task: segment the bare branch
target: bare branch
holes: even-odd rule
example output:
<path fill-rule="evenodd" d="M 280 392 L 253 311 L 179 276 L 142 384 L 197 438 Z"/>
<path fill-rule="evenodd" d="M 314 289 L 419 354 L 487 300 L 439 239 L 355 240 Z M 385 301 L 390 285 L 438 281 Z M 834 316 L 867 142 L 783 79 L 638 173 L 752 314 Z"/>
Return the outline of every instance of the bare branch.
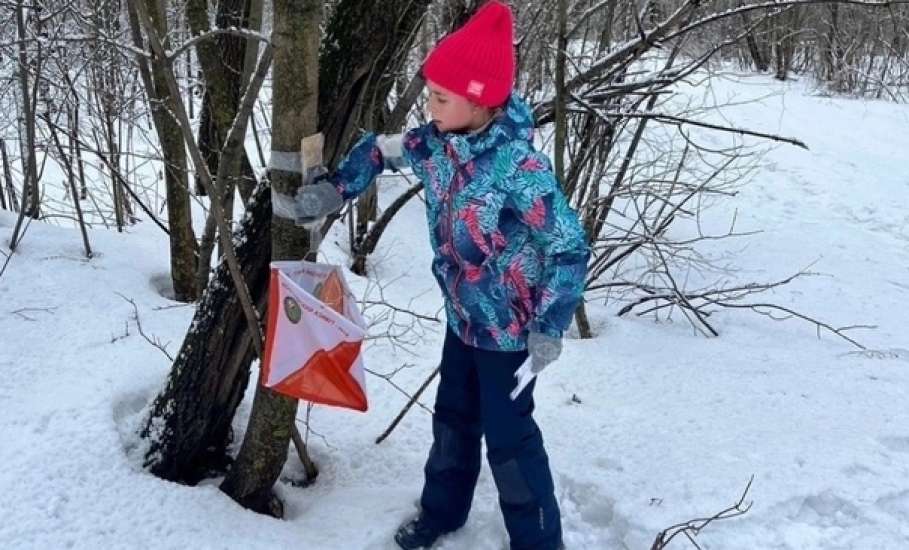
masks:
<path fill-rule="evenodd" d="M 715 521 L 737 517 L 743 515 L 749 511 L 753 503 L 751 502 L 745 504 L 745 499 L 755 478 L 752 474 L 739 500 L 733 505 L 708 518 L 700 518 L 691 520 L 668 527 L 657 535 L 650 550 L 664 550 L 677 535 L 684 534 L 696 548 L 700 548 L 694 539 L 704 529 Z"/>

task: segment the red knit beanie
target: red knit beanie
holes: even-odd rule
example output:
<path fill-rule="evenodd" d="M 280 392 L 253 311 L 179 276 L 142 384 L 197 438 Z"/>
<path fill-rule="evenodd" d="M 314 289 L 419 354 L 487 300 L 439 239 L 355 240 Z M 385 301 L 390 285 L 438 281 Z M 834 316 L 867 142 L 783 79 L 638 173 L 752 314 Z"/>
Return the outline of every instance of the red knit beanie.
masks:
<path fill-rule="evenodd" d="M 508 98 L 514 85 L 515 65 L 513 42 L 513 18 L 510 8 L 505 4 L 496 0 L 491 0 L 484 5 L 458 30 L 445 37 L 429 54 L 423 66 L 423 74 L 425 78 L 480 105 L 492 108 L 502 105 Z"/>

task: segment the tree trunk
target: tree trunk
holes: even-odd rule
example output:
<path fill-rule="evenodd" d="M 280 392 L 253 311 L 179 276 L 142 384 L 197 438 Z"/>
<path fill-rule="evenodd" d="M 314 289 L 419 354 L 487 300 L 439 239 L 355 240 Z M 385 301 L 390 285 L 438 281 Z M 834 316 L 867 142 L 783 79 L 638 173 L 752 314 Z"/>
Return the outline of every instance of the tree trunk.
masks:
<path fill-rule="evenodd" d="M 793 7 L 779 16 L 776 28 L 775 48 L 775 79 L 783 81 L 787 80 L 790 70 L 795 44 L 793 36 L 798 30 L 799 25 L 798 20 L 797 8 Z"/>
<path fill-rule="evenodd" d="M 318 116 L 319 41 L 322 4 L 321 0 L 276 0 L 274 4 L 273 41 L 275 47 L 273 93 L 273 110 L 272 151 L 298 153 L 302 137 L 317 132 Z M 255 511 L 278 517 L 283 517 L 283 505 L 271 490 L 286 461 L 289 442 L 298 404 L 298 400 L 276 393 L 257 383 L 250 419 L 238 457 L 221 486 L 222 490 L 242 505 Z M 272 217 L 272 258 L 276 260 L 299 259 L 318 247 L 316 243 L 310 243 L 308 231 L 298 227 L 290 220 Z M 277 192 L 293 196 L 302 182 L 299 173 L 272 169 L 269 174 L 273 189 Z"/>
<path fill-rule="evenodd" d="M 222 265 L 215 272 L 203 295 L 201 304 L 171 371 L 166 389 L 156 398 L 142 434 L 152 445 L 146 461 L 152 472 L 171 480 L 194 483 L 211 471 L 221 471 L 226 463 L 225 449 L 230 438 L 230 423 L 247 384 L 250 366 L 254 358 L 240 303 L 236 298 L 228 271 Z M 277 220 L 272 228 L 270 195 L 257 189 L 247 206 L 247 216 L 241 222 L 242 238 L 237 250 L 245 277 L 260 311 L 264 311 L 272 231 L 280 227 L 281 234 L 301 242 L 284 242 L 280 250 L 294 250 L 292 254 L 282 253 L 278 257 L 298 259 L 308 250 L 307 236 Z M 252 449 L 241 452 L 236 469 L 226 481 L 226 489 L 246 503 L 254 503 L 254 509 L 280 514 L 280 503 L 271 498 L 271 486 L 286 458 L 287 438 L 291 426 L 289 421 L 276 426 L 283 443 L 262 441 L 247 443 Z M 299 75 L 301 69 L 287 68 L 288 64 L 302 62 L 303 55 L 285 51 L 279 65 L 276 51 L 274 91 L 275 107 L 273 148 L 297 152 L 301 135 L 315 130 L 315 119 L 302 121 L 303 117 L 297 110 L 306 105 L 301 87 L 307 81 Z M 249 440 L 267 438 L 271 424 L 262 418 L 273 415 L 275 401 L 257 395 L 253 422 L 248 429 Z M 286 48 L 296 48 L 294 41 L 317 39 L 318 33 L 307 33 L 290 21 L 279 21 L 274 34 L 275 43 Z M 347 115 L 347 108 L 327 111 L 319 125 L 336 124 Z M 289 180 L 299 181 L 299 175 L 272 172 L 272 185 L 283 185 L 286 192 Z M 346 106 L 340 99 L 342 91 L 335 88 L 322 91 L 320 100 Z M 360 62 L 359 49 L 350 61 L 339 55 L 332 60 L 336 64 Z M 252 466 L 253 460 L 266 465 L 268 472 Z M 346 0 L 367 9 L 372 4 Z M 259 453 L 257 445 L 266 445 L 270 450 Z M 289 8 L 282 3 L 279 11 L 285 15 Z M 392 29 L 376 22 L 380 29 L 387 32 Z M 307 52 L 317 48 L 306 44 Z M 288 403 L 277 401 L 279 409 Z M 264 389 L 256 393 L 268 395 Z"/>
<path fill-rule="evenodd" d="M 144 463 L 155 475 L 169 480 L 192 484 L 215 473 L 223 473 L 229 461 L 226 449 L 232 438 L 231 423 L 246 388 L 255 351 L 239 301 L 226 264 L 222 262 L 216 270 L 212 282 L 204 292 L 191 325 L 173 365 L 166 387 L 156 398 L 141 433 L 151 443 Z M 271 204 L 269 187 L 264 183 L 256 189 L 234 240 L 240 267 L 259 311 L 265 311 L 268 269 L 271 253 Z"/>
<path fill-rule="evenodd" d="M 7 163 L 7 158 L 5 148 L 4 140 L 0 137 L 0 169 L 2 169 L 4 180 L 0 182 L 0 209 L 6 210 L 10 208 L 7 207 L 6 197 L 4 191 L 4 183 L 6 180 L 6 175 L 8 170 Z"/>
<path fill-rule="evenodd" d="M 397 75 L 402 68 L 408 51 L 417 37 L 418 26 L 430 2 L 403 0 L 380 3 L 364 3 L 349 0 L 339 3 L 322 43 L 323 52 L 320 85 L 323 98 L 332 90 L 338 90 L 338 103 L 320 103 L 323 119 L 332 111 L 344 116 L 333 115 L 323 128 L 326 138 L 326 157 L 329 165 L 336 165 L 354 138 L 353 129 L 362 127 L 381 132 L 398 132 L 424 83 L 420 77 L 414 77 L 395 109 L 390 109 L 386 99 L 397 82 Z M 366 256 L 374 247 L 383 229 L 374 234 L 368 222 L 378 222 L 378 186 L 373 186 L 357 199 L 352 228 L 351 252 L 354 257 L 352 269 L 363 276 L 366 272 Z M 467 10 L 460 8 L 452 10 L 450 17 L 457 17 Z M 369 240 L 372 246 L 362 246 Z"/>
<path fill-rule="evenodd" d="M 260 45 L 260 41 L 252 38 L 246 40 L 244 51 L 244 58 L 242 67 L 241 89 L 245 89 L 251 78 L 259 57 Z M 250 30 L 260 32 L 262 27 L 263 7 L 263 0 L 249 0 L 247 8 L 247 25 Z"/>
<path fill-rule="evenodd" d="M 745 38 L 747 47 L 757 71 L 764 72 L 769 68 L 768 62 L 762 54 L 754 31 L 748 32 Z M 741 14 L 743 25 L 746 28 L 751 26 L 751 22 L 748 16 L 745 13 Z"/>
<path fill-rule="evenodd" d="M 172 103 L 183 99 L 171 97 L 165 78 L 166 68 L 161 60 L 154 58 L 150 67 L 141 57 L 138 61 L 141 76 L 152 112 L 152 118 L 162 150 L 165 177 L 169 232 L 171 276 L 175 301 L 190 302 L 197 300 L 200 291 L 196 284 L 196 266 L 197 244 L 192 225 L 187 168 L 186 150 L 179 125 L 167 111 L 173 111 Z M 164 8 L 160 0 L 144 0 L 159 36 L 164 37 L 165 48 L 169 46 Z M 139 26 L 134 7 L 128 6 L 130 27 L 136 46 L 143 47 Z"/>
<path fill-rule="evenodd" d="M 16 6 L 16 13 L 17 35 L 20 41 L 18 45 L 18 70 L 20 90 L 22 96 L 23 114 L 23 123 L 25 127 L 26 140 L 22 149 L 24 153 L 21 158 L 25 168 L 23 181 L 22 204 L 10 241 L 10 249 L 14 251 L 18 244 L 23 222 L 26 216 L 36 219 L 40 216 L 37 167 L 35 149 L 35 130 L 36 122 L 34 110 L 38 83 L 31 87 L 27 69 L 29 62 L 26 50 L 26 43 L 25 8 L 22 0 L 18 0 Z M 40 53 L 31 65 L 36 69 L 36 75 L 40 73 L 41 60 Z"/>
<path fill-rule="evenodd" d="M 331 103 L 320 101 L 320 119 L 325 137 L 325 158 L 328 165 L 335 166 L 352 141 L 355 128 L 365 120 L 371 121 L 370 128 L 380 130 L 385 127 L 385 101 L 394 84 L 396 71 L 400 68 L 415 37 L 416 26 L 427 9 L 430 0 L 398 0 L 383 2 L 364 2 L 353 0 L 342 0 L 337 5 L 322 41 L 322 55 L 320 61 L 320 98 L 334 97 L 338 99 Z"/>
<path fill-rule="evenodd" d="M 93 256 L 83 215 L 75 183 L 75 176 L 71 160 L 66 154 L 61 143 L 57 129 L 51 120 L 51 110 L 49 105 L 48 108 L 42 115 L 45 120 L 57 152 L 60 159 L 60 163 L 65 169 L 68 187 L 72 198 L 77 222 L 82 236 L 85 253 L 87 259 L 91 259 Z"/>
<path fill-rule="evenodd" d="M 215 39 L 200 42 L 196 48 L 205 83 L 199 128 L 198 142 L 211 173 L 218 174 L 220 161 L 229 163 L 224 181 L 215 182 L 223 204 L 228 224 L 232 221 L 234 191 L 239 188 L 244 201 L 248 199 L 255 184 L 255 176 L 244 149 L 240 148 L 234 157 L 222 159 L 218 157 L 225 139 L 238 110 L 241 95 L 246 44 L 246 39 L 230 35 L 219 35 Z M 250 0 L 222 0 L 218 5 L 215 23 L 218 28 L 245 27 L 248 19 Z M 215 249 L 215 220 L 209 219 L 206 223 L 199 249 L 199 261 L 197 266 L 196 285 L 201 288 L 207 284 L 212 253 Z M 193 34 L 198 35 L 209 31 L 208 4 L 205 0 L 190 0 L 186 5 L 185 12 Z M 197 177 L 196 192 L 200 195 L 206 195 Z"/>
<path fill-rule="evenodd" d="M 0 160 L 2 160 L 3 177 L 10 204 L 10 210 L 17 212 L 19 211 L 16 194 L 11 172 L 10 163 L 6 149 L 4 140 L 0 139 Z M 0 187 L 0 195 L 4 192 Z"/>
<path fill-rule="evenodd" d="M 567 60 L 567 46 L 568 42 L 567 31 L 567 19 L 568 5 L 567 0 L 558 0 L 558 29 L 555 74 L 555 107 L 554 111 L 555 121 L 554 152 L 554 170 L 556 178 L 562 185 L 564 190 L 565 178 L 564 159 L 565 155 L 567 131 L 567 113 L 565 107 L 565 72 Z"/>
<path fill-rule="evenodd" d="M 107 164 L 111 171 L 110 178 L 111 189 L 112 193 L 116 227 L 118 232 L 122 232 L 125 224 L 125 218 L 124 214 L 125 210 L 123 191 L 119 179 L 121 174 L 119 165 L 120 157 L 118 149 L 116 145 L 116 136 L 113 123 L 114 113 L 111 107 L 108 92 L 103 92 L 105 106 L 103 116 L 105 138 L 107 142 L 108 159 Z"/>

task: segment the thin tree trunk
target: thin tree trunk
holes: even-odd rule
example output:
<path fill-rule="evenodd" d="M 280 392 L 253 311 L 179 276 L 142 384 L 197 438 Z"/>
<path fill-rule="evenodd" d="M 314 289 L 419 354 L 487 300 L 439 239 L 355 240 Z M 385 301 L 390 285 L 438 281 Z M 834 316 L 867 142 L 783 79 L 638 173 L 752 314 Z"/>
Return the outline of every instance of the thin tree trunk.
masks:
<path fill-rule="evenodd" d="M 768 62 L 763 56 L 757 42 L 757 39 L 753 31 L 746 34 L 746 44 L 754 64 L 758 71 L 763 72 L 768 69 Z M 751 22 L 747 15 L 743 13 L 741 16 L 744 28 L 751 26 Z"/>
<path fill-rule="evenodd" d="M 118 232 L 122 232 L 124 224 L 122 191 L 119 182 L 120 171 L 119 168 L 119 156 L 116 150 L 113 123 L 113 114 L 108 106 L 108 99 L 102 99 L 104 105 L 103 110 L 104 138 L 107 143 L 107 164 L 111 172 L 111 185 L 115 223 Z M 105 96 L 110 92 L 102 92 Z"/>
<path fill-rule="evenodd" d="M 321 0 L 276 0 L 274 4 L 273 39 L 275 50 L 273 93 L 273 109 L 272 152 L 298 152 L 302 138 L 317 131 L 318 118 L 319 44 L 322 4 Z M 272 489 L 286 461 L 291 432 L 299 402 L 257 384 L 250 420 L 237 458 L 221 486 L 222 490 L 242 505 L 258 512 L 283 517 L 283 505 Z M 289 220 L 272 217 L 272 257 L 276 260 L 297 259 L 315 251 L 317 243 L 310 243 L 309 233 Z M 271 170 L 269 174 L 273 190 L 293 196 L 301 183 L 300 173 Z"/>
<path fill-rule="evenodd" d="M 566 72 L 568 39 L 567 32 L 568 0 L 558 0 L 558 28 L 555 73 L 555 83 L 556 93 L 555 104 L 554 169 L 556 177 L 570 200 L 570 192 L 567 187 L 565 164 L 566 145 L 568 128 L 568 119 L 565 107 L 565 76 Z M 575 312 L 575 318 L 582 338 L 591 338 L 590 325 L 588 324 L 583 300 L 578 306 Z"/>
<path fill-rule="evenodd" d="M 73 150 L 74 150 L 73 156 L 78 170 L 79 182 L 80 199 L 84 201 L 87 197 L 87 188 L 84 170 L 84 162 L 82 156 L 82 147 L 80 135 L 80 119 L 79 112 L 81 108 L 79 98 L 74 85 L 69 75 L 65 72 L 63 76 L 74 100 L 72 113 L 71 134 Z"/>
<path fill-rule="evenodd" d="M 555 72 L 555 85 L 556 91 L 555 110 L 554 167 L 556 177 L 564 186 L 564 179 L 565 173 L 564 164 L 567 130 L 567 116 L 565 108 L 565 66 L 567 62 L 567 16 L 568 4 L 567 0 L 558 0 L 558 31 Z"/>
<path fill-rule="evenodd" d="M 8 184 L 8 179 L 5 178 L 8 170 L 4 140 L 0 137 L 0 163 L 2 163 L 2 169 L 5 177 L 4 181 Z M 0 182 L 0 209 L 6 210 L 9 209 L 7 206 L 6 198 L 3 187 L 3 182 Z"/>
<path fill-rule="evenodd" d="M 219 153 L 238 109 L 243 77 L 246 39 L 228 35 L 220 35 L 213 40 L 201 41 L 196 48 L 197 56 L 204 76 L 205 86 L 201 111 L 198 142 L 212 174 L 219 173 L 220 162 L 227 162 L 229 168 L 223 181 L 217 181 L 216 186 L 228 223 L 232 223 L 234 191 L 238 188 L 244 201 L 248 200 L 255 183 L 254 172 L 244 149 L 240 148 L 232 158 L 219 159 Z M 215 26 L 222 28 L 234 26 L 240 28 L 245 27 L 248 17 L 250 0 L 225 0 L 218 3 Z M 212 255 L 216 245 L 214 220 L 207 220 L 200 243 L 196 279 L 196 283 L 201 289 L 207 284 Z M 198 35 L 210 30 L 207 1 L 203 0 L 189 0 L 186 5 L 185 12 L 193 34 Z M 198 195 L 206 195 L 197 178 L 196 186 Z"/>
<path fill-rule="evenodd" d="M 47 125 L 54 143 L 63 165 L 66 169 L 68 182 L 82 238 L 85 252 L 87 258 L 91 259 L 93 255 L 88 237 L 80 202 L 75 183 L 75 176 L 73 170 L 71 159 L 67 156 L 59 139 L 58 133 L 54 125 L 50 120 L 50 116 L 49 111 L 44 115 L 47 119 Z"/>
<path fill-rule="evenodd" d="M 252 75 L 258 59 L 260 41 L 249 37 L 246 41 L 243 64 L 243 73 L 241 81 L 241 89 L 245 89 Z M 247 26 L 250 31 L 261 31 L 262 26 L 263 8 L 263 0 L 249 0 L 247 7 L 248 11 Z"/>
<path fill-rule="evenodd" d="M 25 17 L 23 1 L 18 0 L 16 6 L 16 18 L 18 37 L 20 41 L 18 49 L 18 65 L 20 92 L 21 92 L 26 139 L 23 150 L 24 175 L 23 182 L 22 205 L 10 241 L 10 249 L 15 250 L 18 245 L 24 217 L 38 218 L 40 214 L 39 207 L 39 196 L 37 170 L 35 155 L 35 127 L 36 123 L 34 111 L 35 101 L 38 86 L 36 81 L 34 88 L 30 88 L 28 72 L 28 60 L 25 40 L 26 36 Z M 34 64 L 36 74 L 40 74 L 40 53 Z"/>
<path fill-rule="evenodd" d="M 2 159 L 4 180 L 10 204 L 10 210 L 17 213 L 19 210 L 14 183 L 13 182 L 10 163 L 4 140 L 0 139 L 0 159 Z M 0 189 L 0 194 L 2 194 L 4 190 Z"/>
<path fill-rule="evenodd" d="M 75 127 L 76 121 L 74 117 L 74 107 L 68 102 L 66 102 L 67 119 L 68 161 L 70 163 L 67 167 L 67 176 L 73 180 L 69 182 L 69 187 L 75 191 L 73 197 L 73 201 L 80 201 L 80 196 L 75 181 L 77 170 L 75 166 L 76 160 L 76 144 Z"/>
<path fill-rule="evenodd" d="M 173 98 L 167 86 L 165 72 L 167 68 L 163 61 L 154 57 L 149 65 L 144 58 L 137 59 L 140 73 L 152 112 L 152 118 L 162 151 L 164 167 L 169 230 L 171 278 L 174 291 L 174 299 L 183 302 L 191 302 L 197 300 L 201 288 L 196 283 L 196 266 L 197 246 L 192 224 L 187 167 L 186 151 L 179 125 L 167 110 L 174 112 L 175 101 L 182 101 L 181 97 Z M 168 33 L 164 8 L 160 0 L 142 0 L 154 23 L 159 36 L 167 37 Z M 138 47 L 143 47 L 139 23 L 134 6 L 128 5 L 129 21 L 134 42 Z M 169 47 L 166 37 L 164 47 Z"/>
<path fill-rule="evenodd" d="M 600 39 L 600 41 L 597 52 L 599 57 L 611 47 L 613 40 L 613 34 L 615 15 L 615 11 L 618 0 L 611 0 L 607 6 L 604 25 Z"/>

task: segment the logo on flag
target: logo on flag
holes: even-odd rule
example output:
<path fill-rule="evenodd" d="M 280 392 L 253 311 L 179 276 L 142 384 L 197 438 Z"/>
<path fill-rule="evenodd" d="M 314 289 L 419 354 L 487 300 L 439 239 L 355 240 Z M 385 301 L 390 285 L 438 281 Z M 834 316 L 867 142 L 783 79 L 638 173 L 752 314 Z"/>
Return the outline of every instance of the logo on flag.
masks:
<path fill-rule="evenodd" d="M 296 324 L 300 322 L 302 316 L 302 312 L 299 303 L 291 296 L 289 296 L 284 298 L 284 310 L 288 319 L 291 323 Z"/>

